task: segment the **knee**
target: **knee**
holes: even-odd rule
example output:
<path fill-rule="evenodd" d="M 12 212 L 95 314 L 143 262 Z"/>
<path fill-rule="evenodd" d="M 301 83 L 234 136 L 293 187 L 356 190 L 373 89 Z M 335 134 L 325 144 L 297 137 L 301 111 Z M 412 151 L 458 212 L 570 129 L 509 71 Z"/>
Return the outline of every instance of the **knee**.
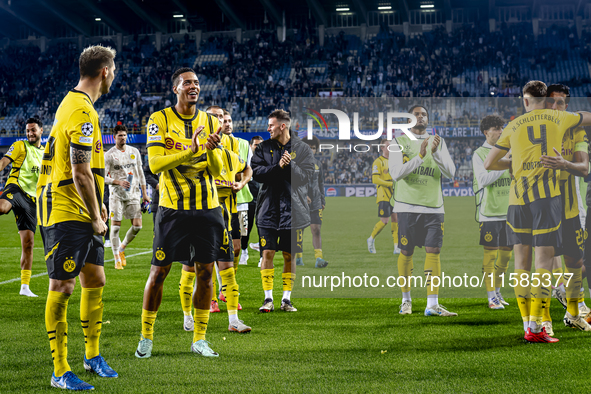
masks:
<path fill-rule="evenodd" d="M 132 226 L 133 232 L 134 230 L 137 234 L 142 228 L 141 224 L 140 226 Z"/>
<path fill-rule="evenodd" d="M 164 267 L 156 267 L 156 269 L 153 268 L 150 274 L 150 281 L 154 284 L 162 284 L 165 280 L 167 276 L 169 270 Z"/>

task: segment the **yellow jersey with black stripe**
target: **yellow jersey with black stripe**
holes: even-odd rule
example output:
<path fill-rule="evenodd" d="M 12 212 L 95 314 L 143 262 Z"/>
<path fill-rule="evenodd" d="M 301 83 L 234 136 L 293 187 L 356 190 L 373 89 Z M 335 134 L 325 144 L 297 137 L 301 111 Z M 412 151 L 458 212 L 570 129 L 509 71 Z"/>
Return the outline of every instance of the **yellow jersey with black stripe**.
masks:
<path fill-rule="evenodd" d="M 565 133 L 570 129 L 578 126 L 582 120 L 582 115 L 569 112 L 546 109 L 537 109 L 529 112 L 516 118 L 507 125 L 497 143 L 496 147 L 505 150 L 512 150 L 512 170 L 514 178 L 511 184 L 511 190 L 509 198 L 509 205 L 524 205 L 540 199 L 554 197 L 560 195 L 559 181 L 560 171 L 546 168 L 542 164 L 539 158 L 543 155 L 554 156 L 553 147 L 560 151 Z"/>
<path fill-rule="evenodd" d="M 201 126 L 205 126 L 198 138 L 199 144 L 197 152 L 186 162 L 177 167 L 161 172 L 159 186 L 160 206 L 176 210 L 187 210 L 210 209 L 219 207 L 218 196 L 213 177 L 207 167 L 207 155 L 205 146 L 208 136 L 217 130 L 219 126 L 219 119 L 198 109 L 193 117 L 184 117 L 177 112 L 174 105 L 152 114 L 147 125 L 147 144 L 148 154 L 150 161 L 153 157 L 173 155 L 191 148 L 193 131 Z"/>
<path fill-rule="evenodd" d="M 373 162 L 372 167 L 372 181 L 376 186 L 377 190 L 377 194 L 376 203 L 385 202 L 389 202 L 393 194 L 393 181 L 389 171 L 388 159 L 382 156 L 380 156 Z"/>
<path fill-rule="evenodd" d="M 560 185 L 564 208 L 565 219 L 570 219 L 579 215 L 578 200 L 576 186 L 576 176 L 565 170 L 560 172 Z M 565 160 L 572 162 L 574 159 L 575 152 L 588 152 L 588 139 L 585 131 L 582 127 L 569 129 L 565 134 L 562 147 L 562 155 Z"/>
<path fill-rule="evenodd" d="M 59 106 L 55 116 L 55 120 L 42 157 L 39 179 L 37 183 L 37 216 L 39 225 L 47 227 L 61 222 L 70 221 L 92 222 L 88 211 L 73 182 L 70 154 L 71 148 L 91 152 L 90 165 L 94 179 L 95 193 L 99 206 L 102 206 L 104 191 L 104 155 L 98 115 L 89 96 L 84 92 L 73 90 L 68 93 Z"/>
<path fill-rule="evenodd" d="M 237 207 L 236 194 L 232 191 L 231 187 L 235 180 L 236 174 L 243 172 L 248 164 L 238 155 L 224 147 L 222 155 L 223 160 L 223 168 L 221 173 L 215 180 L 219 198 L 220 205 L 222 205 L 224 209 L 224 218 L 227 215 L 229 231 L 231 228 L 231 220 L 229 220 L 232 214 L 237 212 Z"/>
<path fill-rule="evenodd" d="M 233 152 L 238 155 L 240 154 L 239 149 L 239 142 L 238 138 L 230 134 L 222 134 L 220 144 L 224 146 L 227 149 Z"/>

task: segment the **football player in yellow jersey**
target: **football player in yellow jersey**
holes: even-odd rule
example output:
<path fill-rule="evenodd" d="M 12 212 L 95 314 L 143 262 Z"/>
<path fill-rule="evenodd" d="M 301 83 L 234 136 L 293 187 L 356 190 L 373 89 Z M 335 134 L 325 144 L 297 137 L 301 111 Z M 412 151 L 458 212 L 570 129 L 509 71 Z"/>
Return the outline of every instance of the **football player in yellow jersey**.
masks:
<path fill-rule="evenodd" d="M 12 144 L 5 156 L 0 161 L 0 173 L 8 164 L 12 163 L 11 171 L 6 185 L 0 198 L 0 215 L 7 214 L 12 210 L 14 213 L 21 242 L 22 253 L 20 262 L 21 268 L 21 288 L 19 294 L 31 297 L 38 297 L 29 289 L 33 257 L 34 235 L 37 227 L 36 206 L 36 187 L 44 148 L 41 144 L 41 136 L 43 132 L 42 122 L 36 118 L 29 118 L 26 123 L 26 130 L 27 140 L 19 141 Z"/>
<path fill-rule="evenodd" d="M 145 288 L 142 315 L 142 335 L 135 354 L 139 358 L 147 358 L 151 356 L 156 315 L 162 299 L 162 288 L 173 262 L 187 260 L 194 266 L 197 273 L 197 285 L 193 298 L 195 326 L 191 351 L 206 357 L 218 357 L 217 353 L 211 350 L 205 338 L 209 316 L 209 302 L 211 298 L 211 279 L 212 269 L 224 237 L 225 228 L 214 180 L 222 171 L 222 149 L 217 149 L 220 139 L 218 118 L 196 109 L 200 88 L 196 73 L 191 68 L 179 68 L 172 76 L 172 89 L 178 98 L 175 105 L 153 113 L 147 125 L 147 144 L 150 169 L 155 174 L 160 174 L 159 185 L 160 200 L 154 231 L 152 266 Z"/>
<path fill-rule="evenodd" d="M 390 202 L 393 195 L 394 183 L 389 172 L 389 152 L 388 148 L 389 142 L 384 138 L 380 143 L 381 155 L 372 163 L 372 183 L 376 184 L 377 192 L 376 202 L 378 205 L 378 216 L 380 219 L 375 226 L 370 236 L 367 240 L 368 249 L 370 253 L 376 253 L 375 244 L 375 238 L 383 229 L 387 225 L 389 218 L 391 221 L 391 226 L 394 245 L 394 254 L 400 254 L 400 249 L 397 242 L 398 238 L 398 229 L 397 214 L 393 212 L 393 208 Z"/>
<path fill-rule="evenodd" d="M 102 294 L 105 283 L 103 235 L 107 232 L 107 208 L 102 204 L 104 188 L 104 155 L 98 114 L 93 105 L 104 94 L 108 93 L 115 75 L 115 50 L 98 45 L 85 48 L 79 59 L 80 79 L 78 85 L 66 95 L 57 110 L 54 123 L 43 155 L 37 189 L 37 217 L 44 245 L 46 263 L 50 281 L 45 313 L 45 320 L 54 366 L 51 385 L 58 388 L 74 390 L 91 390 L 95 388 L 84 382 L 71 372 L 67 359 L 67 306 L 78 276 L 82 289 L 80 304 L 80 317 L 85 338 L 84 368 L 103 377 L 118 377 L 117 373 L 109 367 L 99 351 L 99 338 L 101 333 L 103 309 Z"/>
<path fill-rule="evenodd" d="M 562 246 L 562 238 L 560 230 L 562 214 L 559 181 L 559 171 L 544 167 L 542 158 L 549 155 L 555 156 L 560 150 L 565 133 L 571 128 L 591 124 L 591 113 L 583 112 L 576 114 L 555 110 L 545 109 L 547 86 L 541 81 L 530 81 L 523 87 L 523 101 L 526 113 L 510 122 L 505 128 L 495 147 L 489 152 L 484 164 L 486 170 L 502 170 L 511 168 L 514 177 L 511 187 L 507 220 L 510 243 L 514 244 L 515 258 L 515 272 L 519 278 L 515 284 L 515 291 L 523 321 L 526 341 L 547 343 L 558 342 L 558 339 L 548 336 L 542 322 L 546 300 L 549 296 L 553 277 L 551 273 L 554 249 Z M 580 289 L 581 269 L 574 269 L 570 287 L 578 282 Z M 536 271 L 530 282 L 532 245 L 535 249 L 535 261 Z M 512 159 L 503 158 L 510 149 L 512 153 Z"/>
<path fill-rule="evenodd" d="M 575 176 L 587 177 L 589 170 L 588 140 L 585 130 L 581 127 L 569 129 L 564 137 L 561 154 L 557 152 L 555 157 L 545 157 L 541 159 L 545 167 L 560 170 L 560 184 L 563 206 L 561 227 L 563 244 L 561 248 L 556 248 L 552 271 L 553 275 L 562 274 L 562 260 L 560 256 L 563 254 L 568 273 L 573 269 L 581 269 L 583 265 L 584 245 L 584 230 L 580 222 Z M 566 326 L 577 328 L 586 331 L 591 331 L 591 327 L 583 318 L 590 312 L 584 309 L 585 305 L 583 300 L 578 297 L 571 299 L 566 296 L 563 283 L 552 292 L 567 310 L 563 320 Z M 570 90 L 567 86 L 558 84 L 548 86 L 546 107 L 552 109 L 560 111 L 566 111 L 570 98 Z M 542 321 L 548 331 L 552 331 L 551 318 L 548 310 Z M 572 304 L 572 311 L 578 311 L 573 316 L 568 309 L 569 299 Z M 580 284 L 573 283 L 577 288 L 582 288 L 582 277 Z M 576 319 L 579 314 L 582 318 Z M 548 298 L 548 307 L 550 303 Z"/>

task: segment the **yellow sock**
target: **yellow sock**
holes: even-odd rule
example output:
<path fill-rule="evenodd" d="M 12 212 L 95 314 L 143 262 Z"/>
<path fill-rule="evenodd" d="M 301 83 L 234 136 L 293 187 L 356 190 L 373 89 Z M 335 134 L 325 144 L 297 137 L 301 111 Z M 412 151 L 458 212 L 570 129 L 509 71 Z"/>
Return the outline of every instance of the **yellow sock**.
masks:
<path fill-rule="evenodd" d="M 194 314 L 194 333 L 193 342 L 197 342 L 199 340 L 204 340 L 207 329 L 209 318 L 210 313 L 209 309 L 203 310 L 199 309 L 195 309 Z"/>
<path fill-rule="evenodd" d="M 375 239 L 377 236 L 383 229 L 386 225 L 387 224 L 383 223 L 380 219 L 380 221 L 378 221 L 376 225 L 375 225 L 371 234 L 371 237 Z"/>
<path fill-rule="evenodd" d="M 104 306 L 102 301 L 103 287 L 99 288 L 82 288 L 80 304 L 80 317 L 83 330 L 85 337 L 85 344 L 86 358 L 89 360 L 99 355 L 99 340 L 102 328 L 102 319 Z"/>
<path fill-rule="evenodd" d="M 413 271 L 413 256 L 406 256 L 401 253 L 398 259 L 398 272 L 399 276 L 405 277 L 405 280 L 401 288 L 402 292 L 408 292 L 411 290 L 410 281 L 410 277 Z"/>
<path fill-rule="evenodd" d="M 297 258 L 301 258 L 303 257 L 303 253 L 296 253 L 295 256 Z"/>
<path fill-rule="evenodd" d="M 501 288 L 503 283 L 502 277 L 505 276 L 505 282 L 506 284 L 508 279 L 506 275 L 508 267 L 509 262 L 511 258 L 512 251 L 503 250 L 499 250 L 498 257 L 495 263 L 495 288 Z"/>
<path fill-rule="evenodd" d="M 193 272 L 182 270 L 179 285 L 179 292 L 181 303 L 182 310 L 185 316 L 191 316 L 192 297 L 193 295 L 194 281 L 196 274 Z"/>
<path fill-rule="evenodd" d="M 558 280 L 558 284 L 562 283 L 564 278 L 563 276 L 564 274 L 562 267 L 560 267 L 552 270 L 552 282 L 553 284 L 557 282 Z"/>
<path fill-rule="evenodd" d="M 31 274 L 31 270 L 21 270 L 21 284 L 28 285 L 30 284 Z"/>
<path fill-rule="evenodd" d="M 441 271 L 440 254 L 426 253 L 424 273 L 427 278 L 426 284 L 427 288 L 427 295 L 438 295 L 439 290 L 439 286 L 432 286 L 432 277 L 440 277 Z"/>
<path fill-rule="evenodd" d="M 549 297 L 544 300 L 545 302 L 545 306 L 546 306 L 543 311 L 543 315 L 542 320 L 544 322 L 552 322 L 552 319 L 550 313 L 550 309 L 551 297 Z"/>
<path fill-rule="evenodd" d="M 263 289 L 264 291 L 273 290 L 274 270 L 275 269 L 262 269 L 261 272 L 262 281 Z"/>
<path fill-rule="evenodd" d="M 60 377 L 65 373 L 71 370 L 67 360 L 67 306 L 70 295 L 53 291 L 49 291 L 45 311 L 45 322 L 50 344 L 54 366 L 54 373 L 56 377 Z"/>
<path fill-rule="evenodd" d="M 515 293 L 519 308 L 522 318 L 523 322 L 529 322 L 530 314 L 531 301 L 531 297 L 529 275 L 530 274 L 527 270 L 515 269 L 515 273 L 517 274 L 517 282 L 515 288 Z M 521 286 L 522 282 L 521 278 L 522 274 L 527 275 L 527 286 Z M 525 279 L 523 282 L 526 283 Z"/>
<path fill-rule="evenodd" d="M 293 284 L 295 280 L 296 274 L 294 273 L 282 273 L 283 289 L 283 291 L 292 291 L 293 288 Z"/>
<path fill-rule="evenodd" d="M 391 226 L 393 241 L 394 244 L 398 244 L 398 223 L 396 222 L 391 222 Z"/>
<path fill-rule="evenodd" d="M 217 276 L 216 273 L 215 264 L 212 270 L 212 301 L 218 302 L 217 294 L 218 294 L 217 290 L 216 289 L 216 280 Z"/>
<path fill-rule="evenodd" d="M 498 250 L 490 250 L 484 249 L 483 267 L 482 268 L 483 272 L 485 275 L 485 285 L 487 291 L 494 291 L 495 277 L 494 275 L 495 271 L 495 263 L 497 259 L 498 254 Z"/>
<path fill-rule="evenodd" d="M 540 283 L 536 286 L 533 286 L 533 283 L 538 281 L 532 280 L 531 292 L 532 296 L 531 301 L 530 316 L 529 320 L 537 323 L 535 324 L 541 325 L 544 313 L 544 309 L 546 308 L 546 300 L 550 295 L 551 286 L 543 286 L 544 283 L 547 282 L 547 277 L 551 277 L 551 271 L 544 269 L 538 268 L 535 273 L 536 273 Z"/>
<path fill-rule="evenodd" d="M 154 326 L 157 314 L 157 311 L 148 311 L 142 308 L 142 336 L 147 339 L 153 340 Z"/>
<path fill-rule="evenodd" d="M 234 269 L 229 268 L 220 272 L 223 285 L 226 291 L 226 298 L 228 314 L 232 315 L 237 313 L 239 298 L 239 287 L 236 281 Z"/>
<path fill-rule="evenodd" d="M 582 268 L 572 268 L 566 267 L 566 273 L 572 273 L 573 275 L 570 280 L 565 282 L 566 293 L 567 303 L 567 311 L 573 316 L 577 316 L 579 313 L 578 305 L 581 285 L 582 281 Z"/>
<path fill-rule="evenodd" d="M 238 268 L 240 257 L 240 255 L 239 254 L 235 254 L 234 257 L 234 265 L 233 269 L 235 274 L 236 274 Z"/>
<path fill-rule="evenodd" d="M 322 249 L 314 249 L 315 258 L 321 258 L 321 259 L 323 258 L 323 254 Z"/>

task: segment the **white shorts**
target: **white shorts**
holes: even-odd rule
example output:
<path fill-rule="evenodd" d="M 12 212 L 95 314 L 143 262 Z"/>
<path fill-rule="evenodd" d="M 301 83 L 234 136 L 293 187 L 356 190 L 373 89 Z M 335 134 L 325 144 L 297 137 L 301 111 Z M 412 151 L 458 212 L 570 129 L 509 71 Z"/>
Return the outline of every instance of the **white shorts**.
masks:
<path fill-rule="evenodd" d="M 119 199 L 111 197 L 109 200 L 110 214 L 109 218 L 113 221 L 121 221 L 125 218 L 126 219 L 132 219 L 141 218 L 142 216 L 140 203 L 135 200 L 131 200 L 123 201 Z"/>

